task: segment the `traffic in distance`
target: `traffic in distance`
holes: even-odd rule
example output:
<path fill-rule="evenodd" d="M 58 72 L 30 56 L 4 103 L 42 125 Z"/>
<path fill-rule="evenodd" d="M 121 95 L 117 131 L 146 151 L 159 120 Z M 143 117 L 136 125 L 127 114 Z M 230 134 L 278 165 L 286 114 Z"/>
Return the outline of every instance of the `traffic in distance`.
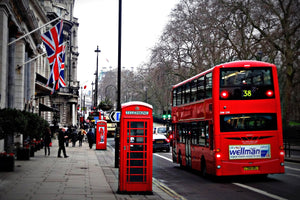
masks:
<path fill-rule="evenodd" d="M 208 174 L 219 176 L 265 174 L 284 173 L 284 155 L 282 127 L 279 90 L 276 66 L 270 63 L 255 61 L 237 61 L 218 65 L 206 71 L 173 86 L 172 93 L 172 131 L 174 140 L 172 146 L 172 158 L 173 162 L 178 163 L 182 166 L 200 171 L 203 175 Z"/>

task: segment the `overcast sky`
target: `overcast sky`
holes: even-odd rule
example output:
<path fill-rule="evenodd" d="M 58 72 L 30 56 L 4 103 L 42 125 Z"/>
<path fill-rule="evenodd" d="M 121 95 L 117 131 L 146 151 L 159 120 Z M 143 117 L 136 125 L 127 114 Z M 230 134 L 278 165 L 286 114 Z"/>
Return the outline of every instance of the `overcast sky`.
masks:
<path fill-rule="evenodd" d="M 98 65 L 100 73 L 101 70 L 107 71 L 111 68 L 117 68 L 118 58 L 118 0 L 75 0 L 74 17 L 78 18 L 79 25 L 78 38 L 79 55 L 78 62 L 78 79 L 82 85 L 86 85 L 91 89 L 91 82 L 95 80 L 94 74 L 96 70 L 96 55 L 95 51 L 98 44 L 100 49 Z M 128 69 L 135 68 L 148 61 L 150 50 L 157 42 L 163 30 L 169 19 L 169 15 L 179 0 L 122 0 L 122 67 Z"/>

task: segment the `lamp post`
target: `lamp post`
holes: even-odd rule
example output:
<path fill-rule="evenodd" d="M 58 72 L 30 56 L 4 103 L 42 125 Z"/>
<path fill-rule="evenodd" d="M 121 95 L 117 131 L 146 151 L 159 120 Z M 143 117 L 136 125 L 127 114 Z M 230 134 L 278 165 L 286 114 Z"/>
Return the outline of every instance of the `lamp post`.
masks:
<path fill-rule="evenodd" d="M 122 25 L 122 0 L 119 0 L 119 9 L 118 28 L 118 71 L 117 90 L 117 111 L 121 111 L 121 43 Z M 117 125 L 115 137 L 115 168 L 119 168 L 119 158 L 120 152 L 119 154 L 120 148 L 120 122 L 117 122 Z"/>
<path fill-rule="evenodd" d="M 80 102 L 81 116 L 83 116 L 83 110 L 82 97 L 82 86 L 80 87 L 81 91 L 80 100 L 82 102 Z"/>
<path fill-rule="evenodd" d="M 98 53 L 99 53 L 101 52 L 98 47 L 98 46 L 97 44 L 97 49 L 95 51 L 97 54 L 96 70 L 95 85 L 95 92 L 94 107 L 97 107 L 98 90 Z"/>
<path fill-rule="evenodd" d="M 93 82 L 91 83 L 92 87 L 92 94 L 91 92 L 92 99 L 91 97 L 92 102 L 91 106 L 93 107 L 93 87 L 94 83 Z"/>

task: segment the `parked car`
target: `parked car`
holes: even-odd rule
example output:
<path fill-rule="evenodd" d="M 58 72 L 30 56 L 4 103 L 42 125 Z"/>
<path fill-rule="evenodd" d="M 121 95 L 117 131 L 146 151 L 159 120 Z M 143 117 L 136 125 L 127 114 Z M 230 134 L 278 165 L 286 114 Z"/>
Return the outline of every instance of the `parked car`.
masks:
<path fill-rule="evenodd" d="M 153 134 L 153 152 L 155 152 L 159 150 L 161 151 L 165 150 L 166 152 L 170 152 L 170 141 L 166 138 L 167 137 L 161 134 Z"/>
<path fill-rule="evenodd" d="M 167 127 L 165 126 L 161 126 L 159 127 L 155 127 L 154 129 L 154 133 L 158 134 L 162 134 L 166 136 L 167 132 Z"/>

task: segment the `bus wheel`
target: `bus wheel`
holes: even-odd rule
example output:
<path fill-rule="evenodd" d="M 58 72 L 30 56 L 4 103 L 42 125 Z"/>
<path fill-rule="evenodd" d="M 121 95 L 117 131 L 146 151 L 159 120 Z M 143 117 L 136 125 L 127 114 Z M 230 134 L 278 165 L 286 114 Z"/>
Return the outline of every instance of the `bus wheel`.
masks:
<path fill-rule="evenodd" d="M 201 174 L 203 177 L 207 177 L 206 166 L 206 162 L 204 158 L 202 158 L 201 161 Z"/>

